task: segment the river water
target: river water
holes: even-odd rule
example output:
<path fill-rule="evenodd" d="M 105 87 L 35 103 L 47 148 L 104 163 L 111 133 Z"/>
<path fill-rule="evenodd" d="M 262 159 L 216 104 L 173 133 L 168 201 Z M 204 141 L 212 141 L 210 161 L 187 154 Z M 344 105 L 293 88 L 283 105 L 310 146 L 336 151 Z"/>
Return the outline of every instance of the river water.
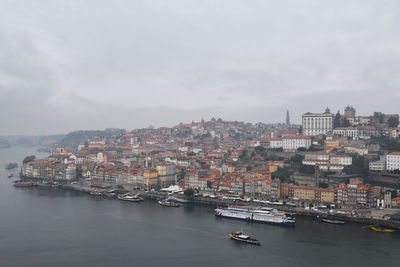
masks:
<path fill-rule="evenodd" d="M 21 162 L 24 156 L 31 154 L 44 158 L 45 154 L 36 152 L 34 148 L 14 148 L 0 150 L 0 266 L 190 266 L 400 266 L 400 234 L 386 234 L 360 229 L 360 224 L 350 223 L 343 226 L 324 224 L 308 218 L 297 218 L 296 228 L 289 228 L 218 218 L 213 215 L 213 207 L 188 204 L 181 208 L 160 207 L 155 201 L 147 201 L 140 203 L 130 203 L 91 196 L 83 193 L 51 189 L 27 188 L 14 188 L 3 165 L 9 161 Z M 238 243 L 227 238 L 227 232 L 242 230 L 263 241 L 262 247 Z"/>

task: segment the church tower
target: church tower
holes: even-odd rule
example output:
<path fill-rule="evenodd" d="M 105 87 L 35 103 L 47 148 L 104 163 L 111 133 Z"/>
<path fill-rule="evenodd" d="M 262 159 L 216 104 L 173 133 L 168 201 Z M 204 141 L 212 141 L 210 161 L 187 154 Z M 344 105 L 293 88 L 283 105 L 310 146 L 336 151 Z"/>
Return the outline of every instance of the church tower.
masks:
<path fill-rule="evenodd" d="M 289 112 L 287 109 L 286 116 L 286 125 L 290 125 L 290 117 Z"/>

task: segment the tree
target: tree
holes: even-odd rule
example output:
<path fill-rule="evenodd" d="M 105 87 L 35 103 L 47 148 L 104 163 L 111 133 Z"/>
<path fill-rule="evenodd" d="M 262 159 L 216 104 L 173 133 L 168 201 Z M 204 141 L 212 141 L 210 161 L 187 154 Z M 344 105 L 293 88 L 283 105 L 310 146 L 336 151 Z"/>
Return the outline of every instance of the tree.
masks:
<path fill-rule="evenodd" d="M 352 158 L 352 165 L 345 166 L 343 170 L 346 174 L 365 174 L 367 173 L 367 169 L 364 165 L 364 158 L 363 156 L 355 155 Z"/>
<path fill-rule="evenodd" d="M 23 164 L 27 164 L 27 163 L 35 161 L 36 158 L 35 155 L 30 155 L 32 156 L 26 156 L 23 161 Z"/>
<path fill-rule="evenodd" d="M 303 159 L 304 159 L 304 156 L 299 154 L 296 154 L 290 158 L 290 161 L 294 163 L 301 164 Z"/>
<path fill-rule="evenodd" d="M 265 151 L 265 148 L 262 146 L 259 146 L 255 147 L 255 150 L 259 152 L 261 152 Z"/>
<path fill-rule="evenodd" d="M 299 170 L 300 173 L 307 174 L 314 174 L 315 170 L 315 167 L 314 166 L 301 164 Z"/>
<path fill-rule="evenodd" d="M 399 118 L 397 117 L 390 117 L 388 120 L 388 127 L 391 128 L 396 128 L 399 124 Z"/>
<path fill-rule="evenodd" d="M 272 172 L 272 177 L 275 178 L 280 178 L 283 182 L 288 181 L 289 181 L 292 174 L 292 171 L 290 169 L 286 168 L 277 167 L 279 168 L 273 173 Z"/>
<path fill-rule="evenodd" d="M 188 188 L 184 190 L 184 195 L 188 196 L 189 197 L 193 197 L 195 193 L 195 190 L 192 188 Z"/>
<path fill-rule="evenodd" d="M 343 119 L 342 119 L 341 123 L 341 127 L 349 127 L 351 125 L 349 121 L 345 118 Z"/>
<path fill-rule="evenodd" d="M 394 151 L 400 151 L 400 142 L 399 142 L 396 140 L 385 138 L 384 138 L 380 140 L 380 144 L 381 144 L 383 150 Z"/>
<path fill-rule="evenodd" d="M 352 165 L 348 165 L 343 168 L 343 172 L 345 172 L 347 174 L 361 174 L 365 171 L 363 169 L 357 166 Z"/>
<path fill-rule="evenodd" d="M 335 115 L 333 122 L 333 128 L 336 128 L 341 126 L 341 116 L 339 110 Z"/>
<path fill-rule="evenodd" d="M 300 147 L 296 150 L 302 152 L 308 151 L 307 150 L 307 148 L 305 147 Z"/>
<path fill-rule="evenodd" d="M 307 150 L 310 151 L 320 151 L 322 150 L 315 145 L 311 145 L 309 149 Z"/>
<path fill-rule="evenodd" d="M 319 185 L 320 188 L 328 188 L 329 186 L 329 184 L 325 182 L 320 182 Z"/>

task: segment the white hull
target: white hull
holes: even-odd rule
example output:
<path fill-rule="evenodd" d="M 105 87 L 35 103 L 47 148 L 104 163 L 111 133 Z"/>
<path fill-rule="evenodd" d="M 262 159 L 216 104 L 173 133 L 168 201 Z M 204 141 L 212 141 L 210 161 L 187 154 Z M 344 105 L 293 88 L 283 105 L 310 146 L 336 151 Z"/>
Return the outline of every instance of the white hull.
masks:
<path fill-rule="evenodd" d="M 260 210 L 256 210 L 236 208 L 219 208 L 215 209 L 215 216 L 217 216 L 238 219 L 247 221 L 264 223 L 282 225 L 294 226 L 295 222 L 294 218 L 288 218 L 284 213 L 274 210 L 270 211 Z"/>

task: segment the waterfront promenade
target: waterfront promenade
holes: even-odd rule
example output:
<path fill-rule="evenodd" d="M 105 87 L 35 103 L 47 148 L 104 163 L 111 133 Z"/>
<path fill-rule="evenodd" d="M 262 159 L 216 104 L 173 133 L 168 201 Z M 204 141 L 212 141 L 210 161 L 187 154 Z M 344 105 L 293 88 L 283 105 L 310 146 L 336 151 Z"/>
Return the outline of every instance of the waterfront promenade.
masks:
<path fill-rule="evenodd" d="M 264 206 L 272 207 L 299 216 L 303 216 L 312 217 L 323 216 L 327 218 L 373 225 L 380 225 L 396 229 L 400 229 L 400 221 L 396 221 L 370 216 L 365 216 L 365 214 L 373 214 L 377 213 L 384 214 L 388 214 L 389 212 L 384 213 L 384 211 L 379 212 L 374 209 L 364 209 L 356 210 L 355 215 L 337 214 L 328 213 L 327 210 L 306 210 L 301 207 L 294 207 L 289 205 L 268 203 L 268 204 L 258 202 L 239 200 L 224 199 L 221 197 L 212 197 L 196 196 L 190 197 L 183 194 L 174 194 L 170 195 L 166 192 L 152 191 L 132 190 L 131 194 L 138 194 L 147 199 L 161 200 L 167 197 L 175 198 L 175 201 L 196 203 L 199 204 L 217 206 L 246 206 L 252 208 Z M 105 193 L 111 189 L 92 187 L 88 185 L 76 184 L 67 184 L 62 187 L 67 190 L 71 190 L 89 193 L 94 191 L 102 193 Z"/>

